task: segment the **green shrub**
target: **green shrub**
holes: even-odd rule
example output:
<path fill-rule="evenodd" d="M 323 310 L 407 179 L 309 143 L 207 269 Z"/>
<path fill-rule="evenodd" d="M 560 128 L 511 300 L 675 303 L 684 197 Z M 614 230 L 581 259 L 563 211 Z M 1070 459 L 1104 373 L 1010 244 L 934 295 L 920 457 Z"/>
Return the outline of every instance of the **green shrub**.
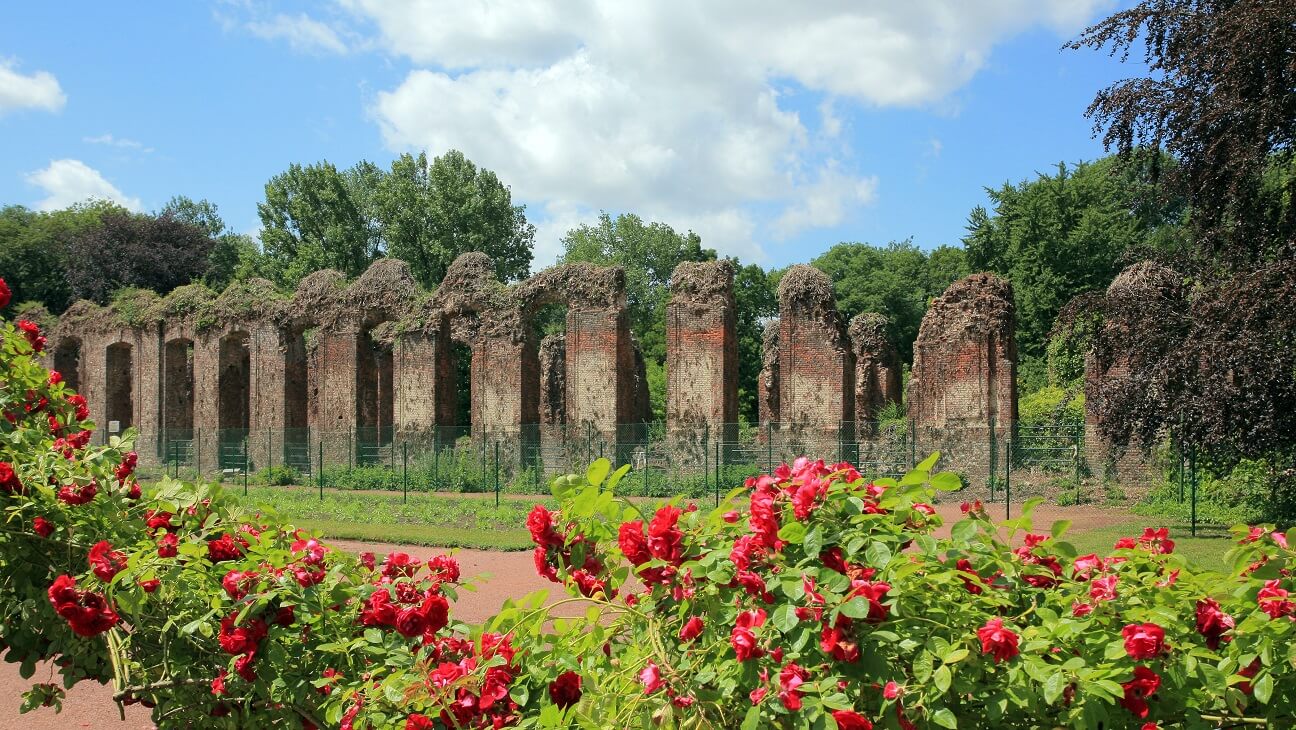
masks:
<path fill-rule="evenodd" d="M 254 483 L 269 486 L 285 486 L 302 484 L 304 480 L 298 470 L 288 466 L 281 465 L 262 468 L 254 473 L 253 478 Z"/>

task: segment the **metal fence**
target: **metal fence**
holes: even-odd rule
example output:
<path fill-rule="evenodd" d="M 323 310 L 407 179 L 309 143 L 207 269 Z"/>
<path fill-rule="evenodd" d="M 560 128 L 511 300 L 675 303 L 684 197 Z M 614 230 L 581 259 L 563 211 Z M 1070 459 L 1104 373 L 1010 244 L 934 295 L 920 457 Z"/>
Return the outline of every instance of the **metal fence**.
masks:
<path fill-rule="evenodd" d="M 1004 504 L 1010 516 L 1013 504 L 1041 496 L 1061 505 L 1128 502 L 1156 490 L 1178 492 L 1180 501 L 1196 504 L 1197 469 L 1193 459 L 1168 445 L 1151 453 L 1116 452 L 1101 445 L 1079 424 L 921 427 L 910 420 L 829 424 L 718 424 L 680 430 L 661 423 L 628 424 L 604 431 L 589 425 L 554 428 L 535 426 L 497 433 L 461 428 L 430 428 L 411 432 L 371 428 L 348 429 L 220 430 L 169 429 L 157 434 L 140 434 L 137 447 L 147 464 L 176 476 L 215 476 L 241 483 L 311 485 L 319 488 L 512 493 L 546 493 L 553 476 L 580 471 L 601 456 L 632 467 L 620 490 L 631 496 L 714 496 L 802 455 L 851 464 L 873 477 L 899 477 L 935 450 L 943 454 L 938 468 L 959 473 L 966 487 L 960 497 Z"/>

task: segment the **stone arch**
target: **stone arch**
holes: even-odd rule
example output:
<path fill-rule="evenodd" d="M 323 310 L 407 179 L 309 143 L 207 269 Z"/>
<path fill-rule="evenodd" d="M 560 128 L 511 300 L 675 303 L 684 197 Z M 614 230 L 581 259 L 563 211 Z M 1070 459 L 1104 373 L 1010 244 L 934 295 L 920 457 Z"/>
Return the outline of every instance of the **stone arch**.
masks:
<path fill-rule="evenodd" d="M 189 438 L 181 432 L 192 432 L 194 428 L 194 388 L 193 341 L 185 336 L 166 341 L 163 350 L 163 371 L 162 426 L 165 431 L 179 438 Z"/>
<path fill-rule="evenodd" d="M 250 426 L 251 362 L 248 331 L 236 330 L 223 335 L 219 342 L 217 388 L 217 427 L 223 431 L 247 431 Z"/>
<path fill-rule="evenodd" d="M 108 433 L 112 433 L 112 423 L 117 422 L 120 433 L 134 425 L 134 356 L 132 344 L 126 342 L 114 342 L 105 348 L 105 414 L 108 422 L 103 426 Z"/>
<path fill-rule="evenodd" d="M 62 376 L 67 387 L 75 391 L 81 391 L 82 343 L 80 337 L 70 336 L 60 338 L 53 351 L 53 366 Z"/>

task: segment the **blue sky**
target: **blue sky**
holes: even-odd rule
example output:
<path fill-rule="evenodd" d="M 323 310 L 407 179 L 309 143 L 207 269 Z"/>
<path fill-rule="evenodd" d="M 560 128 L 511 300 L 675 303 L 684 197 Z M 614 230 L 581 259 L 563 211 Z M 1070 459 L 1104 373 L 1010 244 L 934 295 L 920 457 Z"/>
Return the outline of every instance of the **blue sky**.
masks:
<path fill-rule="evenodd" d="M 1108 0 L 917 0 L 913 2 L 633 2 L 622 0 L 447 2 L 440 0 L 335 0 L 308 3 L 228 0 L 210 3 L 29 3 L 7 7 L 0 30 L 0 204 L 58 207 L 85 195 L 112 197 L 132 207 L 154 211 L 174 194 L 210 199 L 235 231 L 255 233 L 264 182 L 293 163 L 326 159 L 345 167 L 364 157 L 384 165 L 401 151 L 460 149 L 508 183 L 539 229 L 536 265 L 552 262 L 562 232 L 604 210 L 633 212 L 702 234 L 704 244 L 771 267 L 806 261 L 840 240 L 880 243 L 911 237 L 923 248 L 959 241 L 970 208 L 985 201 L 984 188 L 1103 153 L 1082 113 L 1099 87 L 1142 70 L 1097 53 L 1058 50 L 1078 29 L 1115 9 Z"/>

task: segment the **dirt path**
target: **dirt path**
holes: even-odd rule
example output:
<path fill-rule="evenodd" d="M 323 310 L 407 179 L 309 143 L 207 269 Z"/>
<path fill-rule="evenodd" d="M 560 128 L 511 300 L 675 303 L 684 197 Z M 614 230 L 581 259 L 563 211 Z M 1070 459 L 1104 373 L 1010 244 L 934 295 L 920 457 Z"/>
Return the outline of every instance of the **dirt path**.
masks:
<path fill-rule="evenodd" d="M 423 560 L 433 555 L 452 551 L 459 561 L 465 581 L 473 582 L 478 588 L 476 592 L 462 591 L 451 613 L 456 619 L 477 624 L 495 613 L 506 599 L 520 597 L 539 589 L 551 589 L 551 595 L 558 595 L 562 589 L 536 575 L 530 552 L 493 552 L 474 550 L 456 550 L 337 540 L 329 542 L 338 548 L 354 552 L 371 551 L 380 556 L 392 550 L 402 550 Z M 19 730 L 67 730 L 71 728 L 110 728 L 114 730 L 148 730 L 153 727 L 147 710 L 137 706 L 127 708 L 125 722 L 120 719 L 110 687 L 83 682 L 68 692 L 62 714 L 43 708 L 23 716 L 17 713 L 22 693 L 36 681 L 52 681 L 49 666 L 42 667 L 30 681 L 20 678 L 17 664 L 0 663 L 0 728 Z M 1070 519 L 1076 531 L 1127 523 L 1136 519 L 1126 513 L 1086 506 L 1061 508 L 1042 506 L 1036 516 L 1036 525 L 1043 529 L 1054 520 Z M 948 535 L 949 525 L 960 518 L 958 504 L 943 504 L 936 507 L 947 524 L 937 535 Z M 989 505 L 990 514 L 996 519 L 1004 518 L 1003 505 Z"/>

